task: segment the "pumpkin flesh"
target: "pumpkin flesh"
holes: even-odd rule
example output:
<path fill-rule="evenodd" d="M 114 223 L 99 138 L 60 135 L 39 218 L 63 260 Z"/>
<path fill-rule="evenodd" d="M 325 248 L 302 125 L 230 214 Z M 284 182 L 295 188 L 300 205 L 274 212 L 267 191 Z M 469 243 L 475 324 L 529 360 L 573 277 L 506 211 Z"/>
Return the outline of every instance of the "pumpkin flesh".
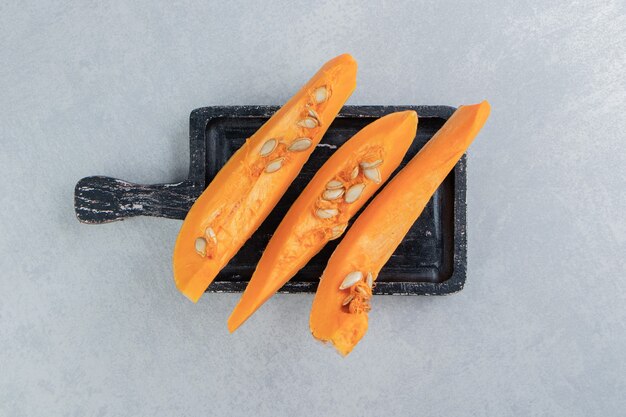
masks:
<path fill-rule="evenodd" d="M 356 86 L 357 63 L 348 53 L 337 57 L 328 62 L 236 152 L 218 173 L 189 211 L 183 223 L 176 242 L 173 257 L 174 280 L 178 289 L 193 302 L 197 301 L 219 272 L 239 250 L 272 210 L 301 169 Z"/>
<path fill-rule="evenodd" d="M 381 186 L 398 166 L 415 137 L 417 125 L 417 114 L 413 111 L 404 111 L 387 115 L 369 124 L 341 146 L 318 171 L 293 204 L 269 242 L 246 289 L 228 321 L 228 329 L 233 332 L 290 279 L 316 254 L 331 240 L 339 237 L 345 229 L 349 220 Z"/>

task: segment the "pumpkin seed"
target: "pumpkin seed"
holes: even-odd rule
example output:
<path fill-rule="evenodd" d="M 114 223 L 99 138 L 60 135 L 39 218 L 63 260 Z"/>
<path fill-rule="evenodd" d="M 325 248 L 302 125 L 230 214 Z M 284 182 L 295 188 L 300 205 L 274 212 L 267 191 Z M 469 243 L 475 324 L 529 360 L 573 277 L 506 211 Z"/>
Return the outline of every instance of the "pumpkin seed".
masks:
<path fill-rule="evenodd" d="M 332 228 L 331 230 L 332 234 L 329 240 L 333 240 L 336 239 L 341 236 L 347 227 L 347 223 L 345 224 L 337 225 Z"/>
<path fill-rule="evenodd" d="M 359 166 L 356 166 L 351 173 L 350 177 L 352 180 L 356 179 L 359 173 Z"/>
<path fill-rule="evenodd" d="M 362 287 L 358 286 L 355 288 L 356 292 L 357 292 L 363 296 L 365 297 L 363 298 L 369 299 L 370 297 L 370 296 L 366 290 Z"/>
<path fill-rule="evenodd" d="M 319 208 L 321 209 L 317 209 L 315 213 L 317 217 L 321 218 L 322 219 L 328 219 L 333 217 L 337 215 L 338 214 L 338 210 L 333 208 L 327 209 L 323 209 Z"/>
<path fill-rule="evenodd" d="M 356 184 L 352 186 L 347 190 L 345 194 L 344 199 L 346 203 L 352 203 L 356 201 L 361 195 L 365 187 L 365 184 L 361 183 L 360 184 Z"/>
<path fill-rule="evenodd" d="M 332 189 L 343 188 L 343 183 L 340 181 L 336 180 L 332 180 L 328 182 L 326 186 L 327 189 Z"/>
<path fill-rule="evenodd" d="M 328 97 L 328 92 L 327 87 L 323 86 L 318 88 L 314 91 L 314 99 L 317 104 L 322 103 L 326 101 Z"/>
<path fill-rule="evenodd" d="M 337 189 L 325 190 L 322 195 L 322 198 L 326 200 L 333 200 L 338 198 L 342 196 L 345 192 L 344 188 L 339 188 Z"/>
<path fill-rule="evenodd" d="M 349 304 L 354 298 L 354 294 L 350 294 L 343 300 L 342 305 L 343 306 L 345 306 Z"/>
<path fill-rule="evenodd" d="M 363 170 L 364 176 L 378 184 L 382 181 L 381 177 L 380 172 L 377 168 L 369 168 Z"/>
<path fill-rule="evenodd" d="M 202 237 L 198 237 L 195 241 L 195 249 L 197 253 L 204 257 L 206 254 L 207 241 Z"/>
<path fill-rule="evenodd" d="M 356 303 L 350 303 L 349 306 L 349 312 L 352 314 L 356 314 L 361 312 L 361 309 L 360 304 Z"/>
<path fill-rule="evenodd" d="M 307 149 L 311 146 L 312 142 L 311 139 L 303 137 L 304 138 L 299 138 L 294 141 L 288 148 L 289 151 L 294 152 L 298 152 L 303 151 Z"/>
<path fill-rule="evenodd" d="M 278 141 L 275 139 L 269 139 L 264 143 L 259 152 L 262 157 L 264 157 L 272 153 L 275 149 L 277 145 Z"/>
<path fill-rule="evenodd" d="M 305 119 L 298 121 L 297 125 L 301 127 L 312 129 L 318 126 L 318 122 L 315 118 L 309 117 L 305 118 Z"/>
<path fill-rule="evenodd" d="M 267 173 L 272 173 L 277 171 L 282 167 L 284 160 L 284 158 L 278 158 L 266 164 L 265 171 Z"/>
<path fill-rule="evenodd" d="M 376 160 L 371 162 L 361 162 L 360 164 L 363 169 L 373 168 L 377 167 L 382 164 L 383 160 L 381 159 Z"/>
<path fill-rule="evenodd" d="M 366 276 L 366 282 L 369 288 L 372 289 L 373 287 L 373 276 L 371 272 L 368 272 Z"/>
<path fill-rule="evenodd" d="M 347 274 L 340 286 L 339 289 L 342 290 L 346 289 L 351 287 L 363 279 L 363 273 L 359 271 L 355 271 L 348 274 Z"/>
<path fill-rule="evenodd" d="M 205 231 L 205 235 L 215 243 L 217 243 L 217 240 L 216 235 L 214 231 L 211 227 L 207 227 Z"/>

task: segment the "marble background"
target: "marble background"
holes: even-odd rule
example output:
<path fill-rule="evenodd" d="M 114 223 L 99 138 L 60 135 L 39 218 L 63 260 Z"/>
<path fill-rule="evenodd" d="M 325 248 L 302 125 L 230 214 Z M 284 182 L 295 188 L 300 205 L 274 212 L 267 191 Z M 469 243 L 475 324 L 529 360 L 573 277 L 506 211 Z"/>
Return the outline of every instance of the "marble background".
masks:
<path fill-rule="evenodd" d="M 621 0 L 461 2 L 444 1 L 162 1 L 53 1 L 3 2 L 0 13 L 0 416 L 189 416 L 212 415 L 257 416 L 445 416 L 618 416 L 626 410 L 626 112 L 626 4 Z M 170 257 L 180 222 L 146 217 L 100 226 L 79 225 L 73 213 L 73 186 L 79 178 L 99 173 L 141 183 L 182 181 L 188 169 L 188 115 L 193 108 L 210 105 L 283 103 L 327 58 L 349 51 L 360 62 L 359 85 L 348 104 L 463 104 L 489 99 L 493 108 L 490 120 L 469 153 L 468 225 L 469 245 L 468 283 L 461 293 L 448 297 L 380 297 L 375 300 L 368 335 L 345 360 L 311 338 L 307 327 L 311 295 L 276 296 L 235 335 L 229 335 L 224 324 L 239 295 L 211 293 L 194 306 L 176 291 L 171 276 Z"/>

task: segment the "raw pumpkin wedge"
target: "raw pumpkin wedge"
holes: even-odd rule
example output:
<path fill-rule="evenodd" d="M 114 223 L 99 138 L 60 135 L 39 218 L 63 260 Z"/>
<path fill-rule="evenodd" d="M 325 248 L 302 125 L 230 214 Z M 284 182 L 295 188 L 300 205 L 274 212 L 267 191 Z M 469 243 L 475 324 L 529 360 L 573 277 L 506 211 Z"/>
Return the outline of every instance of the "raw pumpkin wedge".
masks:
<path fill-rule="evenodd" d="M 489 103 L 485 101 L 475 105 L 461 106 L 408 164 L 388 183 L 359 216 L 331 256 L 322 276 L 312 307 L 310 318 L 310 328 L 314 337 L 325 342 L 330 341 L 342 355 L 347 355 L 367 331 L 372 289 L 379 272 L 386 263 L 423 210 L 433 194 L 464 153 L 485 123 L 490 111 Z"/>
<path fill-rule="evenodd" d="M 413 110 L 388 114 L 368 125 L 341 146 L 318 171 L 288 211 L 269 242 L 246 289 L 228 321 L 228 329 L 233 332 L 292 277 L 316 254 L 323 248 L 328 241 L 340 237 L 347 225 L 348 221 L 389 177 L 398 166 L 415 137 L 417 125 L 417 115 Z"/>
<path fill-rule="evenodd" d="M 329 61 L 234 154 L 192 206 L 183 223 L 176 242 L 173 257 L 174 280 L 178 289 L 191 300 L 196 302 L 219 272 L 237 252 L 268 215 L 297 175 L 356 86 L 357 63 L 349 54 L 343 54 Z"/>

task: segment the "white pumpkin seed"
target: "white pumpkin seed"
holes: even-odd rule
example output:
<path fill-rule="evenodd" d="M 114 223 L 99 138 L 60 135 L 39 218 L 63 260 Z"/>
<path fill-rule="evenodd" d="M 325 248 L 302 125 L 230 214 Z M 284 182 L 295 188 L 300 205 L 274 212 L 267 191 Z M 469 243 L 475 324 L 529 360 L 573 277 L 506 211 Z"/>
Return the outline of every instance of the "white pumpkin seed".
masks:
<path fill-rule="evenodd" d="M 360 167 L 356 166 L 351 173 L 350 177 L 352 180 L 356 179 L 359 173 L 359 168 Z"/>
<path fill-rule="evenodd" d="M 368 162 L 361 162 L 360 165 L 363 169 L 373 168 L 377 167 L 382 164 L 383 160 L 381 159 L 379 159 L 374 161 Z"/>
<path fill-rule="evenodd" d="M 356 184 L 352 186 L 347 190 L 345 194 L 344 199 L 346 203 L 352 203 L 356 201 L 361 195 L 365 187 L 365 184 L 361 183 L 360 184 Z"/>
<path fill-rule="evenodd" d="M 382 181 L 381 177 L 380 172 L 377 168 L 369 168 L 363 170 L 364 175 L 366 178 L 371 180 L 378 184 Z"/>
<path fill-rule="evenodd" d="M 343 183 L 340 181 L 336 180 L 332 180 L 327 183 L 326 188 L 329 189 L 343 188 Z"/>
<path fill-rule="evenodd" d="M 272 173 L 277 171 L 282 167 L 284 160 L 284 158 L 278 158 L 268 163 L 265 168 L 265 172 L 268 173 Z"/>
<path fill-rule="evenodd" d="M 328 240 L 333 240 L 339 238 L 343 233 L 347 227 L 347 222 L 346 224 L 342 224 L 334 226 L 331 230 L 331 236 Z"/>
<path fill-rule="evenodd" d="M 205 231 L 205 235 L 215 243 L 217 243 L 217 240 L 216 235 L 214 231 L 211 227 L 207 227 Z"/>
<path fill-rule="evenodd" d="M 329 209 L 325 209 L 319 208 L 321 209 L 317 209 L 315 213 L 317 217 L 318 217 L 322 219 L 328 219 L 333 217 L 337 215 L 339 210 L 331 208 Z"/>
<path fill-rule="evenodd" d="M 368 272 L 366 276 L 366 282 L 370 289 L 374 288 L 373 287 L 373 276 L 371 272 Z"/>
<path fill-rule="evenodd" d="M 344 194 L 345 190 L 344 188 L 339 188 L 337 189 L 325 190 L 322 195 L 322 198 L 326 200 L 332 200 L 336 199 L 340 197 Z"/>
<path fill-rule="evenodd" d="M 315 119 L 318 123 L 319 124 L 321 125 L 321 121 L 319 116 L 316 111 L 310 108 L 308 110 L 309 117 L 310 116 Z"/>
<path fill-rule="evenodd" d="M 272 153 L 275 149 L 277 145 L 278 141 L 275 139 L 270 139 L 264 143 L 259 152 L 262 157 L 264 157 Z"/>
<path fill-rule="evenodd" d="M 350 294 L 343 300 L 342 305 L 343 306 L 345 306 L 349 304 L 354 298 L 354 294 Z"/>
<path fill-rule="evenodd" d="M 328 97 L 328 92 L 327 88 L 324 86 L 317 88 L 314 92 L 314 99 L 317 104 L 322 103 L 326 101 Z"/>
<path fill-rule="evenodd" d="M 309 117 L 305 118 L 305 119 L 298 121 L 297 125 L 301 127 L 312 129 L 318 126 L 318 122 L 315 118 Z"/>
<path fill-rule="evenodd" d="M 197 253 L 204 257 L 206 254 L 207 241 L 202 237 L 198 237 L 195 241 L 195 249 Z"/>
<path fill-rule="evenodd" d="M 351 287 L 363 279 L 363 273 L 359 271 L 355 271 L 348 274 L 347 274 L 340 286 L 339 289 L 342 290 L 346 289 Z"/>
<path fill-rule="evenodd" d="M 294 141 L 288 148 L 289 151 L 294 152 L 298 152 L 303 151 L 307 149 L 311 146 L 312 142 L 311 139 L 302 137 L 304 138 L 299 138 Z"/>

